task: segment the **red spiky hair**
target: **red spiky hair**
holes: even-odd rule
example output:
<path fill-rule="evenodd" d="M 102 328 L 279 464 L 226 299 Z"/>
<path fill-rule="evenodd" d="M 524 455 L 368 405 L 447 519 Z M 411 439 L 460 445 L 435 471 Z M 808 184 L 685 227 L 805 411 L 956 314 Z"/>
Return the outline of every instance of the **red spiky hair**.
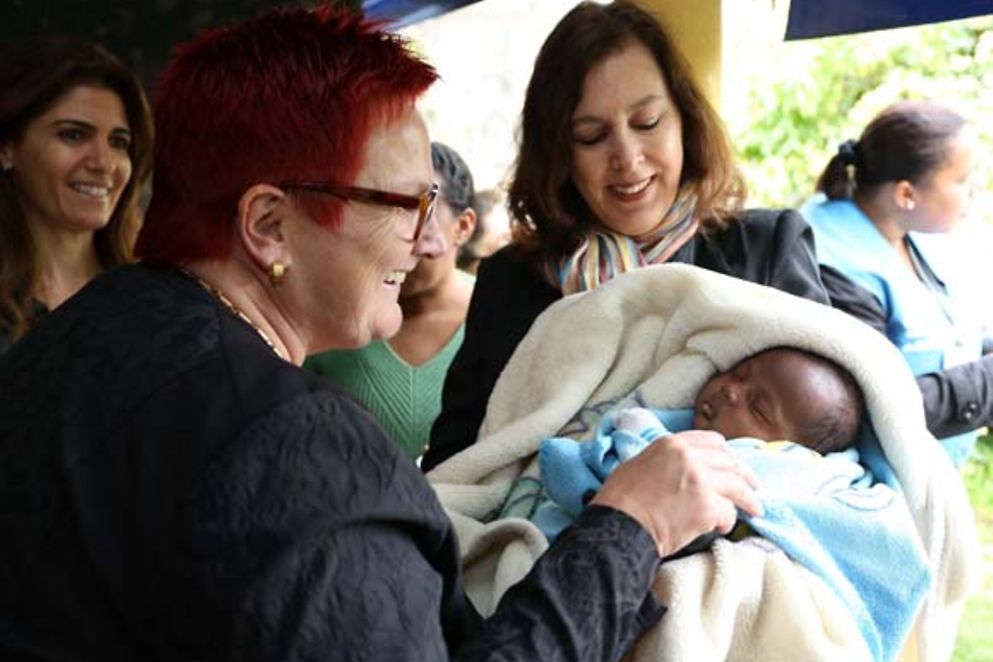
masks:
<path fill-rule="evenodd" d="M 341 8 L 327 5 L 314 9 L 274 10 L 232 27 L 210 30 L 177 49 L 158 81 L 155 106 L 156 132 L 153 196 L 135 251 L 142 258 L 173 263 L 228 256 L 231 247 L 239 197 L 252 185 L 296 179 L 351 183 L 361 168 L 362 151 L 373 127 L 404 112 L 438 78 L 433 68 L 413 55 L 402 38 L 382 31 L 381 25 Z M 334 227 L 341 221 L 341 202 L 329 196 L 303 196 L 300 201 L 315 221 Z"/>

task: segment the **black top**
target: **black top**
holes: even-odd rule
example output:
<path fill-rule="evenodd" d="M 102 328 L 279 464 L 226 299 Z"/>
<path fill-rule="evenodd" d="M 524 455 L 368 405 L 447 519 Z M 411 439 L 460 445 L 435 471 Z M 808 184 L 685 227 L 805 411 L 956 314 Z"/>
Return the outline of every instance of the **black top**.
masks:
<path fill-rule="evenodd" d="M 500 373 L 537 316 L 563 295 L 548 283 L 511 245 L 482 262 L 468 312 L 464 342 L 450 366 L 443 391 L 442 410 L 434 425 L 429 449 L 421 461 L 425 472 L 475 442 L 491 392 Z M 810 228 L 797 212 L 789 210 L 751 210 L 743 213 L 740 219 L 709 239 L 699 234 L 679 249 L 668 261 L 695 265 L 709 270 L 777 288 L 822 303 L 829 303 L 828 295 L 820 276 Z"/>
<path fill-rule="evenodd" d="M 362 406 L 321 378 L 278 359 L 252 329 L 190 279 L 172 270 L 133 265 L 106 272 L 43 320 L 0 360 L 0 660 L 445 660 L 617 659 L 664 611 L 648 590 L 659 560 L 650 536 L 634 521 L 612 508 L 592 507 L 504 599 L 493 617 L 482 623 L 461 592 L 457 543 L 450 523 L 423 477 Z"/>
<path fill-rule="evenodd" d="M 4 354 L 14 342 L 12 338 L 12 328 L 6 320 L 0 318 L 0 355 Z M 42 302 L 34 298 L 31 302 L 32 309 L 30 314 L 29 325 L 33 325 L 45 315 L 49 312 L 47 306 Z"/>

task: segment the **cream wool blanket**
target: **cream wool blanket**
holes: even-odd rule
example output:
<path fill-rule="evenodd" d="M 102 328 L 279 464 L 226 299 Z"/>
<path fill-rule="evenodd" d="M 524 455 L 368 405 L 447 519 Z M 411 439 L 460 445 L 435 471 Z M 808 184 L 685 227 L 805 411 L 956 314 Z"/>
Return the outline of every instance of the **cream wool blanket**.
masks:
<path fill-rule="evenodd" d="M 587 439 L 603 413 L 613 407 L 648 403 L 659 408 L 687 407 L 709 376 L 762 349 L 786 344 L 816 352 L 845 366 L 861 385 L 880 443 L 901 483 L 905 500 L 935 579 L 905 649 L 922 661 L 949 659 L 952 652 L 962 605 L 978 574 L 978 552 L 973 515 L 958 474 L 925 425 L 919 390 L 902 356 L 882 335 L 839 311 L 774 290 L 685 265 L 661 265 L 630 272 L 590 292 L 562 299 L 540 316 L 511 359 L 494 388 L 478 442 L 427 474 L 455 524 L 461 544 L 467 592 L 484 616 L 492 612 L 505 590 L 523 577 L 548 544 L 532 523 L 515 517 L 493 521 L 519 477 L 537 473 L 536 451 L 542 438 L 555 435 Z M 670 610 L 628 657 L 632 660 L 862 660 L 871 657 L 854 620 L 826 584 L 763 539 L 752 538 L 736 543 L 720 539 L 711 550 L 662 565 L 653 589 Z"/>

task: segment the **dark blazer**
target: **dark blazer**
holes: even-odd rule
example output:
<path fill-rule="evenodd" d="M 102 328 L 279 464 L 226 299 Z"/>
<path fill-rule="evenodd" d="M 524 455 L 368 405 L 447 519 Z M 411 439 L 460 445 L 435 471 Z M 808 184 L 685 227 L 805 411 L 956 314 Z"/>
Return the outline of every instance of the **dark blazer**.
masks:
<path fill-rule="evenodd" d="M 510 245 L 482 263 L 468 312 L 464 342 L 450 367 L 443 392 L 442 410 L 433 427 L 429 449 L 422 459 L 422 468 L 426 471 L 475 442 L 491 392 L 500 373 L 537 316 L 563 295 L 549 283 Z M 669 261 L 696 265 L 709 270 L 777 288 L 793 294 L 827 304 L 828 294 L 820 278 L 811 229 L 797 212 L 789 210 L 749 210 L 720 233 L 708 238 L 700 234 L 679 249 Z"/>
<path fill-rule="evenodd" d="M 12 328 L 4 319 L 0 318 L 0 355 L 4 354 L 14 342 L 12 336 Z M 45 315 L 49 312 L 44 303 L 38 300 L 32 300 L 32 306 L 31 317 L 29 321 L 29 325 L 33 325 Z"/>
<path fill-rule="evenodd" d="M 40 322 L 0 360 L 0 659 L 62 660 L 459 660 L 618 659 L 664 611 L 648 590 L 660 559 L 647 531 L 628 517 L 610 508 L 593 507 L 504 599 L 494 617 L 481 622 L 462 592 L 457 544 L 451 524 L 421 473 L 360 404 L 319 377 L 279 359 L 250 326 L 231 313 L 191 279 L 174 270 L 132 265 L 105 273 Z"/>

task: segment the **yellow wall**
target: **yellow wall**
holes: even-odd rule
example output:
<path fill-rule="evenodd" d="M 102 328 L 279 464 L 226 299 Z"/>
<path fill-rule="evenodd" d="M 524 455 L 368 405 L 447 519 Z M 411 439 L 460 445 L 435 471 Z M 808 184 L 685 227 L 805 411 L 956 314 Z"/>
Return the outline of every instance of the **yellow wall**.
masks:
<path fill-rule="evenodd" d="M 636 0 L 637 4 L 660 18 L 674 37 L 679 48 L 691 64 L 699 82 L 715 108 L 721 110 L 721 65 L 722 49 L 721 0 Z"/>

